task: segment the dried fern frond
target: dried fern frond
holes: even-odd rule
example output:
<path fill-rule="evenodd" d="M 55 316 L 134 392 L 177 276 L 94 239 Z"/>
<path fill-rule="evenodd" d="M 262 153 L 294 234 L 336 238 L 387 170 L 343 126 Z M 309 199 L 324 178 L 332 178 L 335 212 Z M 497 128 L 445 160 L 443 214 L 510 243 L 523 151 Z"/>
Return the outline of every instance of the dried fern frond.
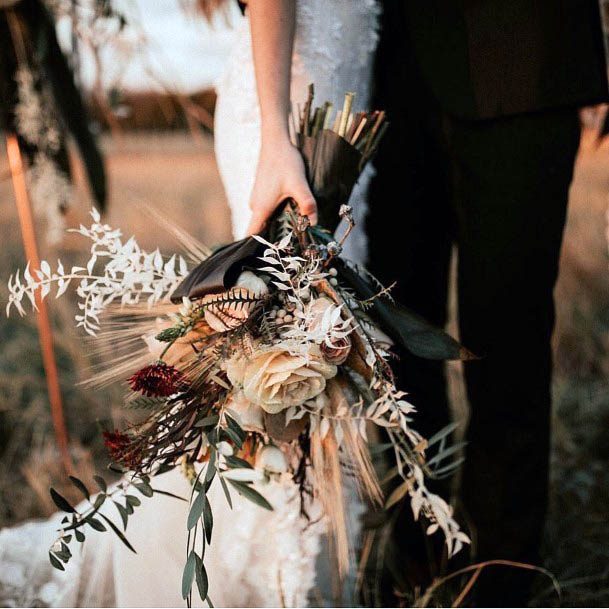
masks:
<path fill-rule="evenodd" d="M 204 310 L 205 320 L 212 328 L 218 332 L 226 332 L 234 329 L 242 325 L 261 302 L 261 298 L 253 292 L 245 288 L 239 287 L 234 287 L 223 293 L 206 295 L 202 300 L 200 306 Z"/>

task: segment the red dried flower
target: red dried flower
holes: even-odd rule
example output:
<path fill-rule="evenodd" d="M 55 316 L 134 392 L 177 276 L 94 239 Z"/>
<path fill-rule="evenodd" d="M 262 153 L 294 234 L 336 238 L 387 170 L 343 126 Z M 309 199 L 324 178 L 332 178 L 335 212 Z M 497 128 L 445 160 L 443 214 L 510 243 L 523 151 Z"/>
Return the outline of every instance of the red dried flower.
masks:
<path fill-rule="evenodd" d="M 120 463 L 131 469 L 135 469 L 139 464 L 141 460 L 139 451 L 134 447 L 132 442 L 128 435 L 117 430 L 113 431 L 104 431 L 103 434 L 104 443 L 113 461 Z"/>
<path fill-rule="evenodd" d="M 130 386 L 133 391 L 138 391 L 149 397 L 167 397 L 176 393 L 183 388 L 184 375 L 174 367 L 163 362 L 159 362 L 143 368 L 133 375 L 128 381 Z"/>

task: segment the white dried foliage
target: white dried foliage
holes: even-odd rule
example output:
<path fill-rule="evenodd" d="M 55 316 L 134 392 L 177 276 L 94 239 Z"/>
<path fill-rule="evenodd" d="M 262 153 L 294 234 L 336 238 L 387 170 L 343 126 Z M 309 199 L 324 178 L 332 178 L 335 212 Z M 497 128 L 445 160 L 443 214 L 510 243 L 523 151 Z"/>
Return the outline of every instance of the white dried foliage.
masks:
<path fill-rule="evenodd" d="M 294 235 L 290 232 L 281 239 L 277 244 L 273 244 L 258 235 L 254 235 L 255 239 L 267 246 L 260 260 L 268 265 L 259 269 L 260 272 L 267 273 L 271 278 L 271 282 L 279 291 L 284 293 L 287 301 L 302 309 L 306 305 L 302 295 L 315 283 L 327 276 L 321 267 L 320 261 L 316 258 L 306 259 L 300 256 L 291 255 L 288 250 Z"/>
<path fill-rule="evenodd" d="M 426 486 L 422 468 L 414 465 L 412 474 L 404 483 L 408 487 L 407 491 L 410 497 L 411 506 L 415 520 L 417 521 L 422 513 L 430 522 L 426 534 L 431 535 L 439 529 L 443 532 L 449 558 L 455 555 L 462 549 L 464 544 L 470 544 L 470 539 L 460 528 L 453 515 L 453 509 L 442 497 L 429 491 Z"/>
<path fill-rule="evenodd" d="M 32 307 L 36 308 L 35 296 L 38 291 L 43 299 L 56 287 L 56 299 L 62 295 L 73 281 L 78 281 L 76 293 L 79 298 L 78 307 L 80 311 L 75 317 L 78 327 L 82 327 L 88 334 L 95 335 L 100 327 L 100 314 L 112 303 L 120 302 L 124 306 L 146 303 L 151 306 L 168 297 L 187 274 L 188 268 L 185 260 L 180 256 L 173 256 L 166 261 L 158 249 L 151 252 L 143 251 L 132 236 L 123 243 L 121 231 L 102 223 L 98 211 L 94 209 L 90 212 L 94 222 L 88 228 L 83 225 L 73 231 L 91 240 L 90 257 L 85 267 L 74 266 L 67 273 L 60 260 L 54 272 L 48 262 L 43 261 L 39 270 L 30 271 L 29 264 L 23 273 L 18 272 L 9 279 L 9 300 L 5 311 L 8 316 L 13 305 L 21 315 L 25 314 L 24 301 L 28 300 Z"/>

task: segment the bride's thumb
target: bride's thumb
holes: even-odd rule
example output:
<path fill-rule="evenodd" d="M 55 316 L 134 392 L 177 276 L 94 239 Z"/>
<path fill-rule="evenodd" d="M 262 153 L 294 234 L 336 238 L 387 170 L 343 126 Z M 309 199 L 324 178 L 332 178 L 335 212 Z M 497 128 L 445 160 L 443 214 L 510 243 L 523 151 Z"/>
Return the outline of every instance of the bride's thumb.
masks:
<path fill-rule="evenodd" d="M 299 212 L 302 216 L 307 216 L 311 224 L 313 225 L 317 224 L 318 218 L 316 201 L 307 184 L 307 186 L 298 191 L 293 193 L 292 198 L 296 201 Z"/>

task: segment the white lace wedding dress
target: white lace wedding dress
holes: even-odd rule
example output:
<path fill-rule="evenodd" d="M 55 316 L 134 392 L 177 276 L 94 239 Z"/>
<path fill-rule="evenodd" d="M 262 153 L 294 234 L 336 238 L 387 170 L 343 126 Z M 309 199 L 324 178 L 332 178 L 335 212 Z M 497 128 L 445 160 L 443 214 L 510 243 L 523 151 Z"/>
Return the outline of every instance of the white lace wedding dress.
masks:
<path fill-rule="evenodd" d="M 128 525 L 127 536 L 139 554 L 133 555 L 111 534 L 90 532 L 82 550 L 73 543 L 74 556 L 62 574 L 48 564 L 47 550 L 55 538 L 61 516 L 0 531 L 0 606 L 91 606 L 156 607 L 183 606 L 179 587 L 185 559 L 187 504 L 159 495 L 144 501 Z M 209 596 L 216 606 L 283 606 L 328 605 L 333 602 L 324 547 L 324 519 L 301 517 L 298 493 L 293 482 L 270 484 L 259 489 L 275 508 L 271 513 L 233 494 L 234 509 L 230 511 L 219 485 L 213 484 L 209 495 L 214 514 L 213 540 L 204 557 L 210 580 Z M 379 8 L 376 0 L 298 0 L 292 83 L 292 100 L 305 101 L 309 83 L 314 82 L 317 103 L 329 101 L 340 107 L 345 91 L 356 92 L 356 109 L 367 109 L 373 58 L 376 45 Z M 235 238 L 244 236 L 249 220 L 248 200 L 252 189 L 259 150 L 260 126 L 248 20 L 246 16 L 238 26 L 235 45 L 219 87 L 216 117 L 216 156 L 232 213 Z M 189 484 L 176 470 L 154 480 L 157 488 L 188 497 Z M 351 200 L 360 221 L 365 214 L 365 194 L 370 171 L 362 176 Z M 367 246 L 361 222 L 351 241 L 349 256 L 362 261 Z M 350 497 L 350 535 L 356 540 L 361 507 L 352 491 L 346 490 Z"/>

